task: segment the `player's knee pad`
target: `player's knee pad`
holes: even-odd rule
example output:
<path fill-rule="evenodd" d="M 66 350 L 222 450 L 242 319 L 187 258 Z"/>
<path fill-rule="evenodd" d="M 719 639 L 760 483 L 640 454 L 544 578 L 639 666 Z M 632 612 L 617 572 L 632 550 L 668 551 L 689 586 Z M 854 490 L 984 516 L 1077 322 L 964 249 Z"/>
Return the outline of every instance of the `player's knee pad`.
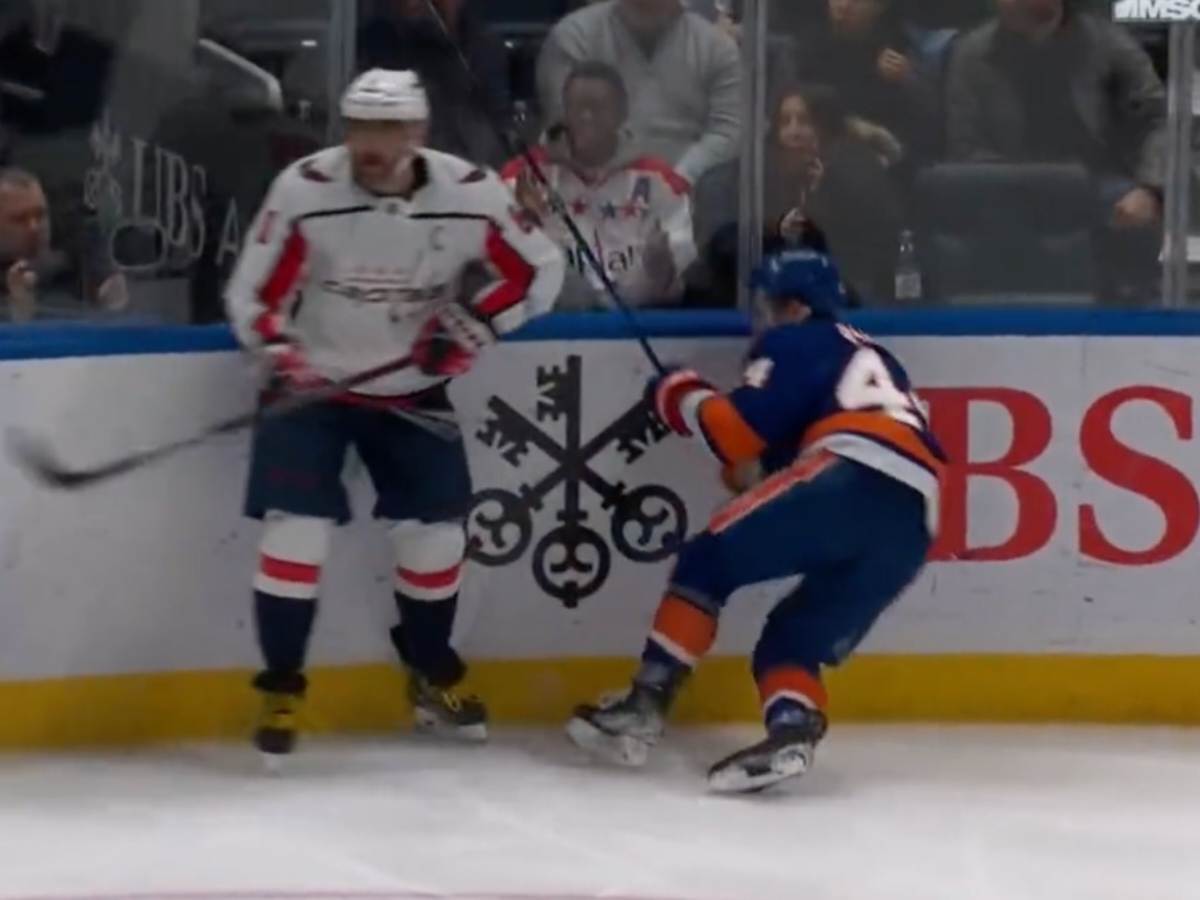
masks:
<path fill-rule="evenodd" d="M 461 524 L 455 523 L 426 524 L 414 521 L 401 521 L 393 524 L 390 531 L 395 546 L 396 560 L 395 588 L 397 592 L 412 600 L 435 602 L 448 599 L 458 593 L 462 578 L 462 566 L 466 548 L 465 532 Z"/>
<path fill-rule="evenodd" d="M 328 555 L 333 523 L 327 519 L 294 515 L 272 511 L 267 514 L 260 546 L 259 568 L 254 580 L 254 590 L 271 596 L 302 600 L 311 600 L 317 598 L 321 569 Z"/>

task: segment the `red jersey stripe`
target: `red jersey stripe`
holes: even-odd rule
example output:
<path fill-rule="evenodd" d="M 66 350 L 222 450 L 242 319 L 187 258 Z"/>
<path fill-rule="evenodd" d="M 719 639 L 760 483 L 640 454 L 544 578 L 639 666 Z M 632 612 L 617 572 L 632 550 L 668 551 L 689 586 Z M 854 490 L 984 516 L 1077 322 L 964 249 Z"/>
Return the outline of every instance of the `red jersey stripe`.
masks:
<path fill-rule="evenodd" d="M 665 160 L 652 156 L 644 156 L 635 160 L 626 167 L 630 170 L 651 173 L 660 176 L 676 194 L 682 196 L 687 194 L 692 190 L 689 182 Z"/>
<path fill-rule="evenodd" d="M 530 166 L 524 155 L 520 155 L 508 161 L 501 170 L 500 177 L 506 181 L 515 179 Z M 530 148 L 530 154 L 539 167 L 545 166 L 549 161 L 549 156 L 545 148 L 541 145 Z"/>
<path fill-rule="evenodd" d="M 315 585 L 320 581 L 321 566 L 288 561 L 276 558 L 263 554 L 260 560 L 260 572 L 266 576 L 279 581 L 309 585 Z"/>
<path fill-rule="evenodd" d="M 488 318 L 492 318 L 515 306 L 524 300 L 537 272 L 504 238 L 499 228 L 494 223 L 489 225 L 486 246 L 487 259 L 495 266 L 504 281 L 476 305 L 477 312 Z"/>
<path fill-rule="evenodd" d="M 271 275 L 259 290 L 259 297 L 266 309 L 255 321 L 255 330 L 266 340 L 271 340 L 280 336 L 281 330 L 280 312 L 284 301 L 296 286 L 307 257 L 308 245 L 298 228 L 294 225 Z"/>
<path fill-rule="evenodd" d="M 461 566 L 457 565 L 448 569 L 431 573 L 421 573 L 402 567 L 397 569 L 397 578 L 413 586 L 429 590 L 434 590 L 453 587 L 460 577 Z"/>

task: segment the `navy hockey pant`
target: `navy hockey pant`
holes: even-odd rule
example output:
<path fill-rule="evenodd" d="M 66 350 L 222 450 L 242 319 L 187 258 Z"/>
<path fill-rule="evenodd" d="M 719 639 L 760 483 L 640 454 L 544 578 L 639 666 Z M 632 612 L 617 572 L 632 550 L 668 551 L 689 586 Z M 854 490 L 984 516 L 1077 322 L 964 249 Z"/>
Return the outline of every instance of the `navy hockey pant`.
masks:
<path fill-rule="evenodd" d="M 799 707 L 822 709 L 827 704 L 820 669 L 842 662 L 864 638 L 879 616 L 919 574 L 930 546 L 923 496 L 914 489 L 871 468 L 832 455 L 820 454 L 800 461 L 731 501 L 715 515 L 708 528 L 683 545 L 645 648 L 639 682 L 670 679 L 695 665 L 714 643 L 718 619 L 731 596 L 743 586 L 803 574 L 801 584 L 781 600 L 770 612 L 753 655 L 753 669 L 768 726 L 797 712 Z"/>

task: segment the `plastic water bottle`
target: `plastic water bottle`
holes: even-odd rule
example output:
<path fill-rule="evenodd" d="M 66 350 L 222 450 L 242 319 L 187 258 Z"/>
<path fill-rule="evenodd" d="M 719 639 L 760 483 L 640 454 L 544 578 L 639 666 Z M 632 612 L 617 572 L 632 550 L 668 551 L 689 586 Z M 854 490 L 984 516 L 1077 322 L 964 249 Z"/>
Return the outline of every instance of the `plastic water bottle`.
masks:
<path fill-rule="evenodd" d="M 912 230 L 906 229 L 901 233 L 897 264 L 895 272 L 895 298 L 899 301 L 919 301 L 923 294 L 922 277 L 916 251 L 914 234 Z"/>

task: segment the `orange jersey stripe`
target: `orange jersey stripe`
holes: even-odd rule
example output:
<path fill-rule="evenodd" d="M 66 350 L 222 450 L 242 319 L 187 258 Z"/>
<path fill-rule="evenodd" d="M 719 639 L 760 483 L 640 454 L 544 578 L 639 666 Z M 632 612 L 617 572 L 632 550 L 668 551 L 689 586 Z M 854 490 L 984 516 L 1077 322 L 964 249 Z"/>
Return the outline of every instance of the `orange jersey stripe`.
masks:
<path fill-rule="evenodd" d="M 660 603 L 652 626 L 652 636 L 663 638 L 668 644 L 682 651 L 691 658 L 680 660 L 692 665 L 705 655 L 711 647 L 717 634 L 717 620 L 710 614 L 674 595 L 666 594 Z M 663 647 L 670 650 L 671 646 Z"/>
<path fill-rule="evenodd" d="M 723 395 L 715 395 L 700 403 L 698 414 L 699 423 L 709 444 L 726 463 L 734 464 L 758 458 L 766 448 L 766 443 L 743 418 L 729 398 Z"/>
<path fill-rule="evenodd" d="M 828 704 L 827 692 L 820 679 L 804 669 L 797 666 L 782 666 L 768 671 L 759 678 L 758 685 L 761 700 L 764 710 L 774 700 L 782 696 L 796 696 L 806 699 L 818 710 L 825 710 Z"/>
<path fill-rule="evenodd" d="M 944 465 L 924 443 L 914 429 L 881 411 L 866 412 L 843 412 L 834 414 L 817 422 L 806 431 L 802 439 L 802 447 L 806 448 L 826 437 L 840 433 L 860 434 L 895 448 L 907 457 L 927 468 L 936 476 L 940 477 Z"/>
<path fill-rule="evenodd" d="M 714 534 L 722 532 L 800 483 L 810 481 L 838 460 L 834 455 L 821 452 L 801 459 L 787 468 L 776 473 L 722 507 L 710 520 L 709 529 Z"/>

